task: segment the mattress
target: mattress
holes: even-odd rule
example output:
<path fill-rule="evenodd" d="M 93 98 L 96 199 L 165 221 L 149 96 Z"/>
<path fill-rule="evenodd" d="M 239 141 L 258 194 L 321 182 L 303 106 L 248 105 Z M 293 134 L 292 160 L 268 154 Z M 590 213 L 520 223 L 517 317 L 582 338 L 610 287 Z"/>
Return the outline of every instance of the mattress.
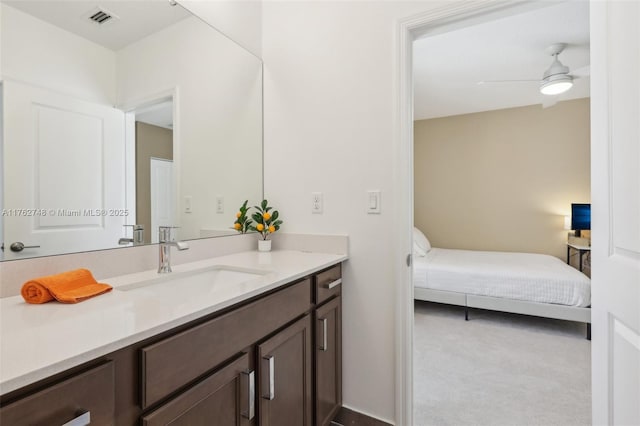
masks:
<path fill-rule="evenodd" d="M 414 286 L 424 288 L 527 301 L 582 307 L 590 306 L 590 280 L 587 276 L 555 257 L 541 254 L 460 250 L 433 248 L 423 257 L 414 257 Z"/>

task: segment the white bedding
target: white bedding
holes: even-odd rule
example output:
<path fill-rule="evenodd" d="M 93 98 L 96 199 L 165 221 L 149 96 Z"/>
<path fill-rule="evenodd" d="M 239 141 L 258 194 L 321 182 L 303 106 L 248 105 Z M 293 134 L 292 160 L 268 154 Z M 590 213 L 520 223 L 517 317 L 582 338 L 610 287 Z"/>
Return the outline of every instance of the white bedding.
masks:
<path fill-rule="evenodd" d="M 553 256 L 538 254 L 476 251 L 433 248 L 423 257 L 414 257 L 414 286 L 425 288 L 471 294 L 546 303 L 585 307 L 590 305 L 590 279 L 582 273 Z"/>

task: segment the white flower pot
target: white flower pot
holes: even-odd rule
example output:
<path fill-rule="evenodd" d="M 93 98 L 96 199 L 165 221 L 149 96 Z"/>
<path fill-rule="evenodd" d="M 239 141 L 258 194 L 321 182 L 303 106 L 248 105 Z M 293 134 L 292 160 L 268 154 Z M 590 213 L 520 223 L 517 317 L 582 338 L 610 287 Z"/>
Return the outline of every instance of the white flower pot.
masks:
<path fill-rule="evenodd" d="M 267 252 L 271 251 L 271 240 L 258 240 L 258 251 L 263 252 Z"/>

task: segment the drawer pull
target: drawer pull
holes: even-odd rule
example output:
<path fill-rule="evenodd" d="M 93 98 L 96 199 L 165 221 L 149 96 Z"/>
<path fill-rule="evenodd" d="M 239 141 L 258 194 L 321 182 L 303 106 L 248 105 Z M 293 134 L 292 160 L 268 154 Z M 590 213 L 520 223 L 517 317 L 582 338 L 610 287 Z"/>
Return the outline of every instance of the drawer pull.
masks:
<path fill-rule="evenodd" d="M 328 289 L 332 289 L 341 284 L 342 283 L 342 279 L 340 277 L 339 279 L 323 285 L 324 288 Z"/>
<path fill-rule="evenodd" d="M 243 417 L 252 420 L 255 415 L 255 375 L 254 371 L 246 371 L 241 374 L 247 378 L 247 409 L 241 413 Z"/>
<path fill-rule="evenodd" d="M 263 399 L 272 400 L 275 398 L 275 359 L 273 355 L 271 355 L 262 359 L 267 362 L 266 373 L 267 378 L 268 382 L 268 387 L 267 385 L 268 393 L 265 395 L 263 395 Z"/>
<path fill-rule="evenodd" d="M 63 424 L 62 426 L 86 426 L 90 424 L 90 411 L 87 411 L 79 416 Z"/>
<path fill-rule="evenodd" d="M 322 343 L 319 349 L 322 351 L 327 351 L 328 349 L 328 337 L 327 328 L 328 322 L 327 318 L 324 318 L 319 320 L 322 324 Z"/>

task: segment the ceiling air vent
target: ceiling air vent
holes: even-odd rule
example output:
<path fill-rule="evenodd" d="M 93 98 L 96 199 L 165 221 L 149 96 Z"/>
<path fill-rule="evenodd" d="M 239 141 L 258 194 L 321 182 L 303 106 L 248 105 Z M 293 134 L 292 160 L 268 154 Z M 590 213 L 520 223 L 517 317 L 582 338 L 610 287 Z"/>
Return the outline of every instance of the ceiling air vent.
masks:
<path fill-rule="evenodd" d="M 116 15 L 109 12 L 99 7 L 98 7 L 87 14 L 88 19 L 93 22 L 99 25 L 103 25 L 109 23 L 118 19 Z"/>

